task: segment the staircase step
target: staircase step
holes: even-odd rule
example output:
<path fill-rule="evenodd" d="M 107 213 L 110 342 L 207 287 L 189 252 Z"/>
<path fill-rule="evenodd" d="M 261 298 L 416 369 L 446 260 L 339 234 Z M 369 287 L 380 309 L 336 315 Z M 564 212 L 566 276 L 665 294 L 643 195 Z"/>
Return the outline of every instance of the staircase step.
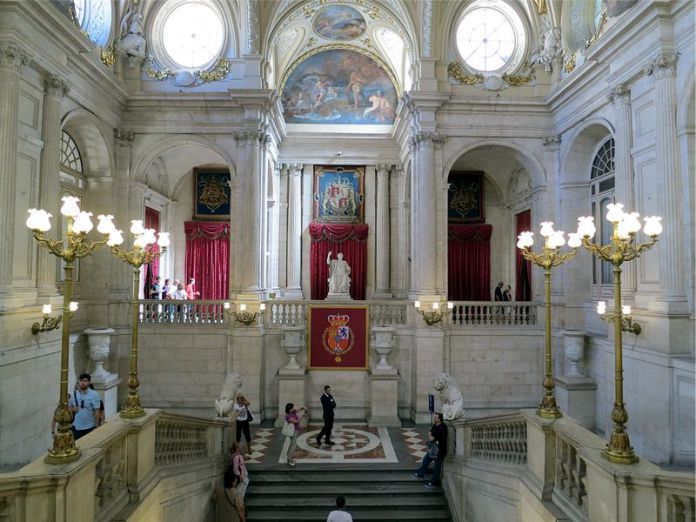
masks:
<path fill-rule="evenodd" d="M 248 488 L 249 494 L 260 495 L 281 495 L 286 492 L 295 495 L 301 495 L 305 493 L 312 495 L 319 492 L 323 494 L 340 495 L 347 491 L 356 494 L 387 494 L 408 495 L 422 493 L 429 495 L 440 493 L 436 490 L 428 490 L 424 488 L 425 481 L 413 481 L 409 483 L 372 483 L 364 482 L 352 484 L 347 483 L 329 483 L 315 480 L 310 482 L 295 482 L 264 484 L 252 482 Z"/>
<path fill-rule="evenodd" d="M 438 507 L 447 506 L 446 500 L 441 495 L 431 494 L 425 494 L 411 495 L 407 496 L 378 494 L 368 495 L 351 492 L 349 496 L 351 506 L 362 507 L 382 507 L 398 508 L 421 507 Z M 313 494 L 309 492 L 301 495 L 283 496 L 275 495 L 270 498 L 264 495 L 251 495 L 246 500 L 247 508 L 256 506 L 271 509 L 297 507 L 303 507 L 309 505 L 332 505 L 339 494 L 345 494 L 345 491 L 333 494 L 317 493 Z"/>
<path fill-rule="evenodd" d="M 347 510 L 352 516 L 354 520 L 362 522 L 373 521 L 400 521 L 437 522 L 451 522 L 449 511 L 445 509 L 413 509 L 401 511 L 375 510 L 356 508 L 348 506 Z M 334 507 L 324 507 L 318 508 L 308 508 L 282 512 L 262 509 L 248 510 L 247 522 L 266 521 L 277 521 L 290 522 L 325 521 L 329 513 Z"/>

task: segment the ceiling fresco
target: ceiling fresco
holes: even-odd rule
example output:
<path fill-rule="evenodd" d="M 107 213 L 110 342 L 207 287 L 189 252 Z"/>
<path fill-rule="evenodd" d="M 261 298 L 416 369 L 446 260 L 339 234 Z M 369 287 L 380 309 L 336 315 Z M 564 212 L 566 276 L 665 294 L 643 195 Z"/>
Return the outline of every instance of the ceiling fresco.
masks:
<path fill-rule="evenodd" d="M 367 28 L 367 23 L 361 14 L 355 9 L 351 7 L 343 5 L 335 5 L 331 6 L 326 6 L 320 9 L 315 16 L 312 23 L 313 28 L 317 35 L 328 40 L 341 41 L 346 41 L 355 39 L 363 35 Z"/>

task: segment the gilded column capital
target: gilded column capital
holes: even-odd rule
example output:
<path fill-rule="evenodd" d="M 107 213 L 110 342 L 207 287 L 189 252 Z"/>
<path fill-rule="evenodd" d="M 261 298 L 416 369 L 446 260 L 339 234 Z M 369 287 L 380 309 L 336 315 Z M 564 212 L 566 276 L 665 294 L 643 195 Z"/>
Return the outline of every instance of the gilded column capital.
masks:
<path fill-rule="evenodd" d="M 561 134 L 556 134 L 546 137 L 542 137 L 542 142 L 545 147 L 551 150 L 559 150 L 562 139 Z"/>
<path fill-rule="evenodd" d="M 70 88 L 64 79 L 56 75 L 52 74 L 47 74 L 44 78 L 44 88 L 47 95 L 62 98 L 68 94 L 70 90 Z"/>
<path fill-rule="evenodd" d="M 624 84 L 620 84 L 615 87 L 611 89 L 608 95 L 608 101 L 615 104 L 620 105 L 626 104 L 630 102 L 630 89 Z"/>
<path fill-rule="evenodd" d="M 0 67 L 18 70 L 23 66 L 29 64 L 31 60 L 31 56 L 19 46 L 10 44 L 11 45 L 0 45 Z"/>
<path fill-rule="evenodd" d="M 644 68 L 645 76 L 652 76 L 656 79 L 671 77 L 674 77 L 676 73 L 676 63 L 678 59 L 678 55 L 676 53 L 672 54 L 660 54 Z"/>

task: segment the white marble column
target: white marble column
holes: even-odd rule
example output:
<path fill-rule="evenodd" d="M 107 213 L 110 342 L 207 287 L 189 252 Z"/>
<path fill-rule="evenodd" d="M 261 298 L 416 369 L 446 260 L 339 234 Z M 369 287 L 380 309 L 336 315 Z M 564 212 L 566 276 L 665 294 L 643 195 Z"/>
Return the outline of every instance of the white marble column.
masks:
<path fill-rule="evenodd" d="M 389 268 L 390 270 L 390 214 L 389 179 L 390 165 L 376 165 L 377 183 L 376 220 L 376 243 L 377 247 L 376 256 L 376 276 L 375 281 L 376 293 L 375 297 L 384 298 L 391 298 Z"/>
<path fill-rule="evenodd" d="M 432 58 L 432 42 L 433 38 L 432 34 L 433 18 L 433 0 L 422 0 L 421 4 L 422 8 L 422 25 L 421 23 L 422 31 L 422 56 L 425 58 Z"/>
<path fill-rule="evenodd" d="M 115 217 L 114 221 L 118 227 L 124 231 L 124 238 L 129 239 L 130 220 L 139 218 L 140 211 L 137 216 L 133 214 L 136 203 L 131 199 L 130 186 L 131 181 L 132 147 L 135 137 L 133 133 L 122 129 L 114 129 L 114 138 L 115 180 L 112 212 Z M 129 301 L 132 297 L 132 270 L 130 266 L 112 255 L 111 263 L 113 276 L 109 282 L 109 296 L 115 301 L 122 300 Z"/>
<path fill-rule="evenodd" d="M 0 244 L 4 245 L 3 253 L 0 257 L 0 294 L 11 293 L 13 268 L 12 257 L 12 245 L 14 245 L 15 217 L 15 199 L 17 151 L 18 114 L 19 98 L 20 68 L 29 63 L 29 55 L 16 45 L 0 46 L 0 105 Z"/>
<path fill-rule="evenodd" d="M 302 223 L 302 164 L 290 164 L 288 167 L 289 189 L 288 200 L 288 222 L 287 245 L 287 287 L 285 296 L 292 298 L 302 298 L 301 279 L 301 260 L 302 254 L 301 245 Z"/>
<path fill-rule="evenodd" d="M 646 74 L 654 78 L 654 95 L 656 128 L 656 174 L 658 178 L 657 185 L 660 189 L 657 195 L 664 230 L 657 248 L 659 257 L 660 273 L 660 286 L 663 293 L 662 299 L 680 301 L 684 299 L 684 273 L 681 226 L 681 190 L 676 120 L 676 109 L 675 68 L 677 59 L 677 55 L 660 55 L 646 70 Z"/>
<path fill-rule="evenodd" d="M 434 150 L 436 142 L 442 142 L 442 138 L 438 134 L 421 132 L 411 138 L 411 143 L 414 150 L 414 164 L 411 197 L 412 201 L 411 210 L 411 255 L 412 259 L 411 268 L 411 292 L 418 295 L 434 295 L 436 291 L 436 187 L 434 171 Z"/>
<path fill-rule="evenodd" d="M 284 293 L 287 286 L 287 272 L 286 268 L 287 262 L 287 240 L 288 206 L 288 168 L 286 164 L 281 164 L 278 169 L 279 181 L 278 235 L 277 260 L 278 282 L 278 286 Z"/>
<path fill-rule="evenodd" d="M 263 235 L 265 216 L 265 207 L 264 202 L 266 195 L 263 189 L 265 183 L 264 160 L 264 147 L 268 138 L 266 134 L 261 132 L 254 132 L 245 135 L 244 141 L 247 152 L 249 171 L 247 182 L 244 222 L 245 234 L 247 240 L 242 251 L 242 265 L 238 268 L 242 270 L 242 290 L 246 293 L 257 293 L 263 290 L 262 276 L 263 272 L 262 266 L 265 255 Z"/>
<path fill-rule="evenodd" d="M 624 204 L 625 211 L 641 211 L 635 208 L 634 185 L 634 175 L 631 151 L 632 145 L 632 119 L 630 97 L 630 90 L 621 83 L 609 92 L 609 100 L 614 104 L 615 112 L 615 119 L 614 123 L 615 131 L 615 200 Z M 634 292 L 637 287 L 637 263 L 626 263 L 623 268 L 622 281 L 622 289 L 626 292 Z M 628 293 L 623 293 L 622 297 L 629 299 Z"/>
<path fill-rule="evenodd" d="M 55 216 L 58 216 L 60 205 L 60 188 L 58 174 L 60 163 L 62 100 L 69 91 L 67 84 L 59 77 L 49 74 L 44 79 L 45 94 L 44 98 L 42 131 L 43 149 L 41 158 L 40 177 L 39 208 L 46 210 Z M 37 283 L 39 295 L 53 295 L 57 293 L 56 258 L 45 249 L 39 249 L 38 260 L 38 274 Z"/>

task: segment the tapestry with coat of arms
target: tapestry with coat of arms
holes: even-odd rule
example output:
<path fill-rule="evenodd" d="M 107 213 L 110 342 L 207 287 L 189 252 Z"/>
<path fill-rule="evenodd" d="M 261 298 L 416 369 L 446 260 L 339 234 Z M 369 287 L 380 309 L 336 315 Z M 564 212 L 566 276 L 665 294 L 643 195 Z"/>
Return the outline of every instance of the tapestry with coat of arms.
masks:
<path fill-rule="evenodd" d="M 194 169 L 194 219 L 217 220 L 225 220 L 229 219 L 231 205 L 230 204 L 230 173 L 226 170 L 204 169 Z"/>
<path fill-rule="evenodd" d="M 331 166 L 314 166 L 314 220 L 318 222 L 333 223 L 362 223 L 364 219 L 364 187 L 365 167 Z"/>
<path fill-rule="evenodd" d="M 308 365 L 309 369 L 334 370 L 366 370 L 368 365 L 368 342 L 369 322 L 367 306 L 316 306 L 310 305 L 308 325 L 309 333 L 309 342 Z"/>
<path fill-rule="evenodd" d="M 484 173 L 479 171 L 451 171 L 448 177 L 449 186 L 448 191 L 448 221 L 451 223 L 481 223 L 485 222 L 484 204 L 483 195 Z"/>

